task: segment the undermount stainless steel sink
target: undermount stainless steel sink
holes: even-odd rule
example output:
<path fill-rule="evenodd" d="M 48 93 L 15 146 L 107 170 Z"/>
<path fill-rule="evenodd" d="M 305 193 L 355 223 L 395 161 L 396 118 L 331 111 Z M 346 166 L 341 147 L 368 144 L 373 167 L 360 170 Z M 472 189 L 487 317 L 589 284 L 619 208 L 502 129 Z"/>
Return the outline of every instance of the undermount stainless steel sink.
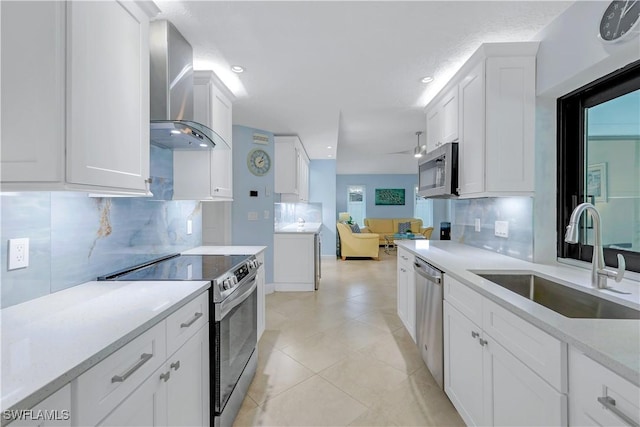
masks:
<path fill-rule="evenodd" d="M 536 275 L 523 273 L 522 274 L 506 273 L 492 274 L 474 273 L 485 279 L 548 308 L 564 316 L 572 318 L 628 319 L 640 319 L 640 311 L 603 299 L 585 292 L 582 292 Z"/>

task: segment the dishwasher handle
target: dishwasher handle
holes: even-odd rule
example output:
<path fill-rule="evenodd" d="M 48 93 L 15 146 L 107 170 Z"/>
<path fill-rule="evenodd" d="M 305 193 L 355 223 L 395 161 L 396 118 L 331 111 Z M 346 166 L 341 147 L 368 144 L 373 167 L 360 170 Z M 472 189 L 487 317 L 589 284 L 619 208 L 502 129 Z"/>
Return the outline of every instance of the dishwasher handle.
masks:
<path fill-rule="evenodd" d="M 430 274 L 422 268 L 422 265 L 416 262 L 415 264 L 414 262 L 414 271 L 421 276 L 430 281 L 437 284 L 441 284 L 442 282 L 442 275 L 436 275 Z"/>

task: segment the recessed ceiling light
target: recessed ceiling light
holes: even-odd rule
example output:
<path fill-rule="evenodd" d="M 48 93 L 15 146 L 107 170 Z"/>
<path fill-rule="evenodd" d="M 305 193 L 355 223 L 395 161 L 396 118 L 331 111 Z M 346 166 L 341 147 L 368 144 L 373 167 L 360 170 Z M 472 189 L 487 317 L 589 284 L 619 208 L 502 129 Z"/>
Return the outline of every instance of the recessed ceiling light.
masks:
<path fill-rule="evenodd" d="M 331 146 L 327 146 L 327 149 L 331 149 L 333 147 Z"/>
<path fill-rule="evenodd" d="M 242 66 L 238 65 L 235 65 L 231 66 L 231 71 L 233 71 L 235 73 L 242 73 L 244 72 L 244 68 Z"/>
<path fill-rule="evenodd" d="M 329 157 L 333 157 L 330 153 L 328 156 Z"/>
<path fill-rule="evenodd" d="M 426 76 L 421 79 L 422 84 L 423 83 L 429 83 L 433 81 L 435 79 L 431 76 Z"/>
<path fill-rule="evenodd" d="M 200 147 L 208 147 L 208 145 L 204 143 L 199 144 Z"/>

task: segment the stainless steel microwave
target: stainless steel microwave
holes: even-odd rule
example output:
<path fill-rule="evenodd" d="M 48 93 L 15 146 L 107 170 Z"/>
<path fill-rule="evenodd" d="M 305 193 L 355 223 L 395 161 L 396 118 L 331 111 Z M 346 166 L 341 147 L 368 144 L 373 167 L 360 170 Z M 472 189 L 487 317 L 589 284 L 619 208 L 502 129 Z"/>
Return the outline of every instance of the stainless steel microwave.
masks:
<path fill-rule="evenodd" d="M 443 145 L 428 153 L 419 162 L 419 172 L 418 195 L 422 197 L 431 198 L 449 198 L 458 196 L 458 143 L 452 142 Z"/>

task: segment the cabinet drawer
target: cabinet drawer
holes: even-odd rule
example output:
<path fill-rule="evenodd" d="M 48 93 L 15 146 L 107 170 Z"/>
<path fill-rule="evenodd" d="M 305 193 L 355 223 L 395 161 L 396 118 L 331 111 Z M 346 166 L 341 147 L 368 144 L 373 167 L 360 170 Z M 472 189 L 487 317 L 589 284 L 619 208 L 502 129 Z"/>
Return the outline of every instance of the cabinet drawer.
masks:
<path fill-rule="evenodd" d="M 631 425 L 630 420 L 637 424 L 640 422 L 640 388 L 634 385 L 583 354 L 574 348 L 570 348 L 569 353 L 569 425 L 600 425 L 604 426 L 619 425 Z M 608 409 L 598 399 L 605 400 L 612 409 Z"/>
<path fill-rule="evenodd" d="M 567 389 L 566 368 L 566 344 L 546 333 L 514 314 L 485 298 L 483 304 L 483 330 L 560 392 L 566 393 Z"/>
<path fill-rule="evenodd" d="M 73 407 L 72 414 L 75 425 L 95 425 L 109 413 L 148 377 L 155 370 L 166 361 L 166 323 L 162 321 L 84 373 L 72 382 L 72 399 Z"/>
<path fill-rule="evenodd" d="M 415 256 L 406 250 L 401 248 L 398 248 L 398 262 L 409 265 L 412 269 Z"/>
<path fill-rule="evenodd" d="M 171 315 L 167 319 L 167 355 L 169 356 L 175 352 L 180 347 L 204 325 L 209 321 L 209 291 L 203 293 Z"/>
<path fill-rule="evenodd" d="M 482 325 L 482 296 L 465 285 L 445 274 L 444 277 L 444 299 L 466 316 L 477 325 Z"/>

